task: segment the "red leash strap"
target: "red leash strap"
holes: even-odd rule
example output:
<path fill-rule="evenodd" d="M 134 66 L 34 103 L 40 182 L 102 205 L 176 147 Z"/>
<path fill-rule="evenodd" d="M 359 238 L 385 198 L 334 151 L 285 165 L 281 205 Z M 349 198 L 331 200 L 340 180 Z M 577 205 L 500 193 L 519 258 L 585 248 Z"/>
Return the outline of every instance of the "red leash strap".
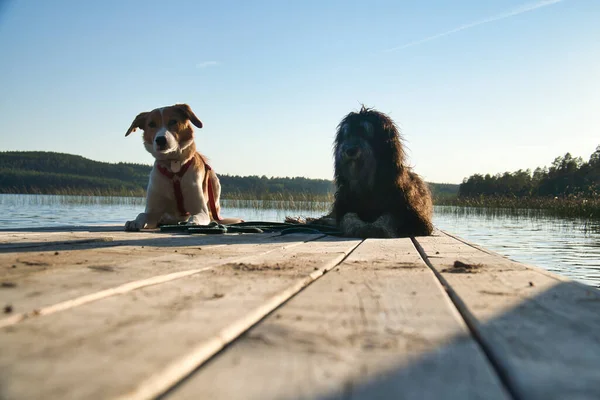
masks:
<path fill-rule="evenodd" d="M 185 209 L 183 195 L 181 188 L 180 179 L 194 162 L 194 157 L 193 157 L 182 166 L 179 172 L 175 173 L 160 165 L 156 165 L 159 172 L 168 178 L 173 180 L 173 185 L 174 193 L 177 205 L 177 209 L 182 216 L 189 215 L 189 214 Z"/>
<path fill-rule="evenodd" d="M 220 216 L 216 207 L 216 203 L 215 199 L 214 190 L 212 183 L 212 181 L 210 176 L 208 176 L 208 196 L 209 198 L 208 205 L 210 209 L 212 215 L 214 219 L 218 222 L 222 220 L 221 216 Z M 212 170 L 212 168 L 206 163 L 205 162 L 207 176 Z"/>
<path fill-rule="evenodd" d="M 181 215 L 188 215 L 190 214 L 185 211 L 183 196 L 179 179 L 177 179 L 173 181 L 173 186 L 178 210 Z"/>

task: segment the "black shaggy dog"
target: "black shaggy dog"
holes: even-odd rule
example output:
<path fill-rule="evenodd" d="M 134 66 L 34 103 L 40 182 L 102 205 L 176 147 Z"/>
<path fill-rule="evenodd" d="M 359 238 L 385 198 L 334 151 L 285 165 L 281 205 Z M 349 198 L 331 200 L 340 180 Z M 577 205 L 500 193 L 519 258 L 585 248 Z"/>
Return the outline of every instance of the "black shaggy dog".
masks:
<path fill-rule="evenodd" d="M 331 217 L 335 218 L 336 224 L 345 236 L 366 238 L 371 237 L 399 237 L 423 235 L 430 235 L 433 229 L 431 220 L 432 214 L 432 202 L 430 192 L 425 182 L 405 164 L 405 154 L 398 129 L 392 119 L 380 112 L 363 106 L 359 112 L 352 112 L 343 118 L 338 127 L 334 145 L 336 194 Z"/>

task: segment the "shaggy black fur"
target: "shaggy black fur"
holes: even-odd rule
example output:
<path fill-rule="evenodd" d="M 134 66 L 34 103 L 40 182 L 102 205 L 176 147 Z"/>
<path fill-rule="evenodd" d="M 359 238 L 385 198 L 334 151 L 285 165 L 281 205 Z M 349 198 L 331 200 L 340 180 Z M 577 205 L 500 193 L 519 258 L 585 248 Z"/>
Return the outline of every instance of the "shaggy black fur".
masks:
<path fill-rule="evenodd" d="M 357 237 L 399 237 L 431 234 L 433 228 L 431 220 L 432 214 L 432 202 L 429 190 L 425 182 L 405 165 L 405 155 L 398 129 L 392 119 L 380 112 L 363 106 L 359 112 L 352 112 L 343 118 L 338 127 L 334 145 L 336 194 L 331 216 L 335 218 L 337 224 L 346 236 Z"/>

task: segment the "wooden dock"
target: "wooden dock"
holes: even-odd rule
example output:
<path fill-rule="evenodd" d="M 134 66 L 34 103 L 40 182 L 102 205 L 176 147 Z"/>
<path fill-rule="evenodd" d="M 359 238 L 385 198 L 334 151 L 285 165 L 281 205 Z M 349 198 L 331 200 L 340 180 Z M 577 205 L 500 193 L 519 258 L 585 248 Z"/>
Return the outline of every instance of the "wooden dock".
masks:
<path fill-rule="evenodd" d="M 0 232 L 0 360 L 0 399 L 331 399 L 600 399 L 600 291 L 536 268 L 517 263 L 440 231 L 431 237 L 363 240 L 301 234 L 176 235 L 157 232 L 125 233 L 118 227 L 84 227 L 72 230 L 46 229 Z"/>

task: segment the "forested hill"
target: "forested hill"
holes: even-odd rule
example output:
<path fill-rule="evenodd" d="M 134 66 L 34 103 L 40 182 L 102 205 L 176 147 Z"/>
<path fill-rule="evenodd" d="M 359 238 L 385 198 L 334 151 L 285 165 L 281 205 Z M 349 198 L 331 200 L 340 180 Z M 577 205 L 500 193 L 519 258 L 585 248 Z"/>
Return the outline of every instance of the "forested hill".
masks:
<path fill-rule="evenodd" d="M 143 195 L 147 184 L 149 171 L 151 167 L 147 165 L 124 163 L 115 164 L 93 161 L 80 156 L 61 153 L 47 152 L 0 152 L 0 193 L 80 194 L 101 195 Z"/>
<path fill-rule="evenodd" d="M 0 152 L 0 193 L 78 194 L 103 195 L 144 196 L 151 167 L 150 165 L 127 163 L 109 163 L 94 161 L 75 155 L 51 152 Z M 293 178 L 272 178 L 253 176 L 232 176 L 219 174 L 223 192 L 227 199 L 227 194 L 254 199 L 266 198 L 278 194 L 295 196 L 307 195 L 311 198 L 324 197 L 332 193 L 334 189 L 332 181 L 323 179 Z M 457 193 L 459 185 L 449 184 L 431 184 L 432 191 L 441 196 L 451 196 Z"/>

